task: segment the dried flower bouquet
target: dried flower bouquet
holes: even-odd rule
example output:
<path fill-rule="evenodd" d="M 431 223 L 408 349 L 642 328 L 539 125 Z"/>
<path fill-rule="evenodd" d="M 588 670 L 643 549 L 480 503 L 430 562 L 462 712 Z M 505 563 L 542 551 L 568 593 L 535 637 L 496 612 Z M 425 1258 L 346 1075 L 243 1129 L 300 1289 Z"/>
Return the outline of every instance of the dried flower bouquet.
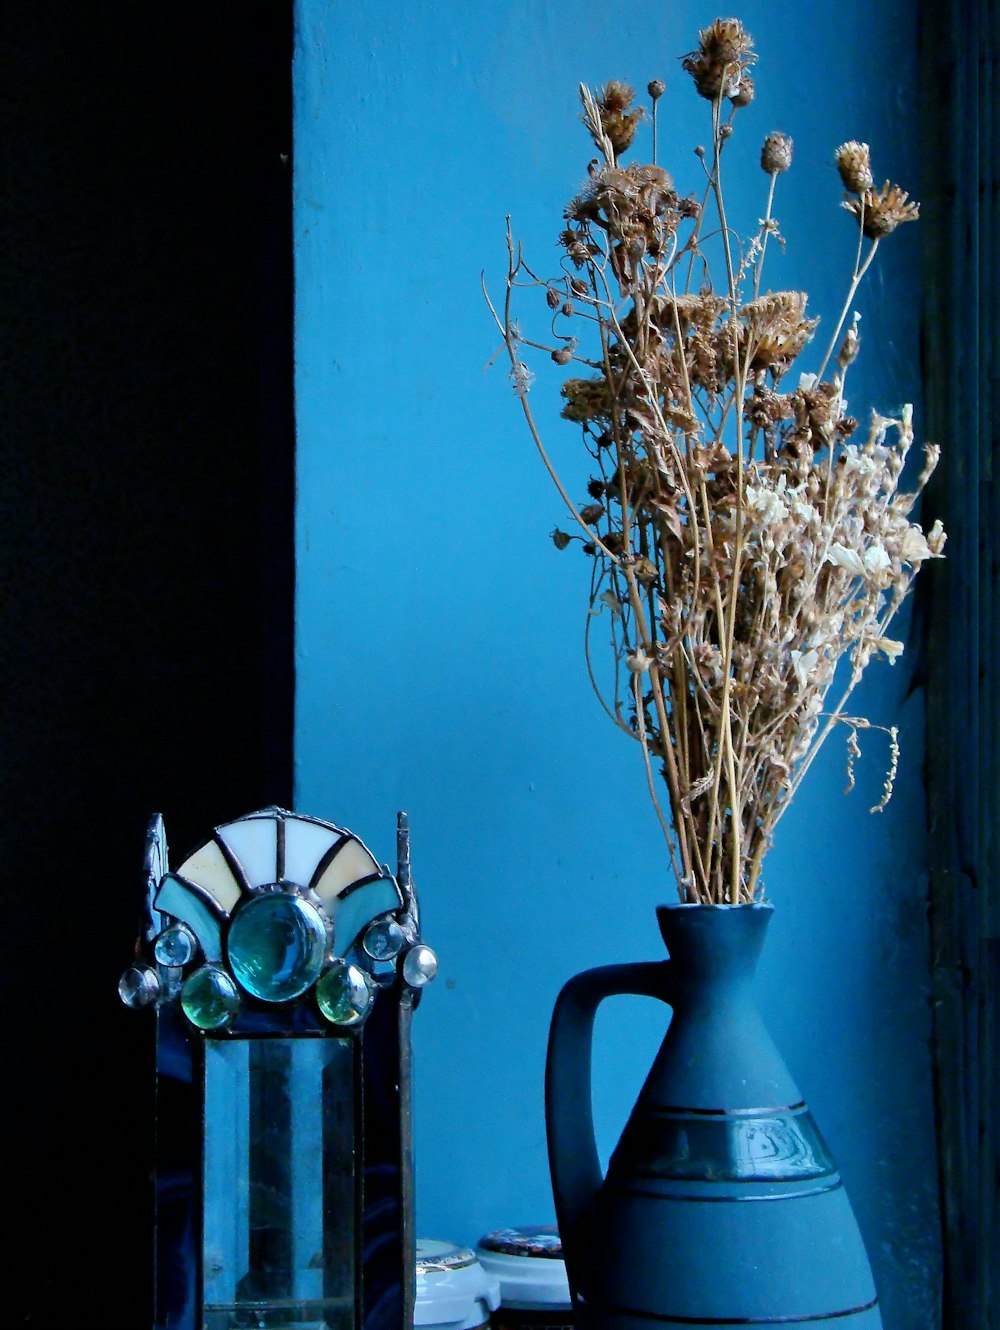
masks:
<path fill-rule="evenodd" d="M 850 141 L 837 150 L 836 163 L 858 231 L 858 247 L 843 309 L 819 365 L 786 387 L 790 370 L 816 332 L 804 291 L 761 291 L 768 241 L 782 243 L 773 214 L 775 184 L 792 162 L 792 141 L 776 132 L 764 141 L 760 163 L 768 181 L 765 214 L 751 237 L 737 238 L 727 220 L 722 168 L 736 113 L 753 100 L 751 39 L 736 19 L 719 19 L 700 33 L 698 47 L 681 62 L 711 109 L 711 152 L 697 149 L 706 181 L 702 199 L 681 197 L 656 159 L 658 80 L 651 82 L 654 164 L 622 164 L 643 114 L 630 87 L 613 81 L 595 94 L 581 85 L 582 118 L 598 151 L 585 186 L 566 208 L 561 275 L 551 280 L 536 276 L 508 231 L 509 268 L 503 308 L 490 304 L 510 356 L 512 381 L 533 438 L 573 518 L 570 530 L 552 532 L 559 549 L 579 542 L 591 562 L 586 661 L 595 690 L 611 720 L 638 743 L 683 900 L 736 904 L 760 898 L 762 861 L 777 825 L 822 743 L 837 725 L 847 731 L 849 788 L 860 730 L 879 727 L 845 709 L 872 656 L 894 660 L 903 648 L 888 632 L 922 562 L 942 554 L 945 538 L 939 522 L 926 534 L 909 516 L 939 457 L 930 445 L 912 489 L 898 489 L 913 439 L 911 407 L 891 419 L 874 412 L 866 433 L 846 411 L 845 378 L 859 347 L 858 314 L 849 319 L 859 285 L 884 238 L 919 211 L 895 184 L 875 188 L 867 145 Z M 587 503 L 576 505 L 554 469 L 531 408 L 526 348 L 548 353 L 557 364 L 581 368 L 562 385 L 563 416 L 580 425 L 591 462 Z M 529 339 L 514 311 L 524 287 L 539 289 L 552 321 L 546 338 Z M 590 650 L 591 635 L 602 625 L 610 634 L 614 671 L 609 689 L 601 689 Z M 891 795 L 898 754 L 896 729 L 889 728 L 890 763 L 879 811 Z"/>

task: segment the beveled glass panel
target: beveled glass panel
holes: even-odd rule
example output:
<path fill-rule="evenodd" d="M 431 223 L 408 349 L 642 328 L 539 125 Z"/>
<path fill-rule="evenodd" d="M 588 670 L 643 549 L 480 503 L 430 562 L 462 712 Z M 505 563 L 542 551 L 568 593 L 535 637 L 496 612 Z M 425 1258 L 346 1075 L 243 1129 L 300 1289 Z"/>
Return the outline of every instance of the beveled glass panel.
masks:
<path fill-rule="evenodd" d="M 314 890 L 324 903 L 332 902 L 350 885 L 362 878 L 368 877 L 379 873 L 379 867 L 369 852 L 357 840 L 349 839 L 342 846 L 314 886 Z"/>
<path fill-rule="evenodd" d="M 284 879 L 303 887 L 308 886 L 318 865 L 324 856 L 343 834 L 338 829 L 290 816 L 285 819 Z"/>
<path fill-rule="evenodd" d="M 256 887 L 275 882 L 277 878 L 277 820 L 273 816 L 245 818 L 218 828 L 217 833 L 239 862 L 250 886 Z"/>
<path fill-rule="evenodd" d="M 358 1193 L 353 1041 L 334 1038 L 205 1041 L 204 1225 L 203 1230 L 204 1330 L 233 1330 L 251 1325 L 263 1330 L 360 1330 L 357 1314 L 360 1269 L 357 1237 Z"/>
<path fill-rule="evenodd" d="M 211 895 L 225 912 L 230 912 L 242 894 L 241 887 L 218 844 L 213 839 L 197 850 L 176 870 L 178 875 L 195 882 Z"/>

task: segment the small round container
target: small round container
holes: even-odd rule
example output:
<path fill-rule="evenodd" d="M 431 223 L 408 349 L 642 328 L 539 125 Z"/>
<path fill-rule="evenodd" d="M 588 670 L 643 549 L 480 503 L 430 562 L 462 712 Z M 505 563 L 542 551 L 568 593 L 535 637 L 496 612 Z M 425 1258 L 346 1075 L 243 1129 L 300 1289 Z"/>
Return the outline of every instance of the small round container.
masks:
<path fill-rule="evenodd" d="M 498 1307 L 500 1298 L 499 1280 L 483 1268 L 473 1250 L 440 1240 L 418 1239 L 416 1245 L 416 1293 L 413 1323 L 424 1330 L 483 1330 L 490 1325 L 490 1313 Z"/>
<path fill-rule="evenodd" d="M 500 1284 L 500 1305 L 493 1315 L 491 1323 L 493 1330 L 573 1330 L 572 1308 L 561 1244 L 557 1229 L 552 1226 L 525 1226 L 498 1230 L 481 1237 L 476 1253 L 484 1270 L 498 1279 Z"/>

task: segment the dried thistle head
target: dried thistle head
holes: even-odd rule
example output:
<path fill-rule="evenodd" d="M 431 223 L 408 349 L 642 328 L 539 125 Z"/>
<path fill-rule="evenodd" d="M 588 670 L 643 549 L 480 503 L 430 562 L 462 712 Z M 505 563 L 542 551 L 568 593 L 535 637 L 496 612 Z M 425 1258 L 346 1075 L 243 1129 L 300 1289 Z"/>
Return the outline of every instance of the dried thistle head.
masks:
<path fill-rule="evenodd" d="M 848 192 L 859 196 L 871 190 L 874 183 L 871 169 L 869 144 L 856 141 L 848 141 L 838 147 L 835 154 L 835 160 L 842 183 Z"/>
<path fill-rule="evenodd" d="M 792 161 L 793 141 L 787 134 L 776 131 L 771 133 L 765 138 L 761 154 L 761 168 L 769 175 L 776 175 L 785 171 L 790 167 Z"/>
<path fill-rule="evenodd" d="M 873 240 L 878 240 L 891 233 L 903 222 L 918 220 L 920 203 L 909 199 L 909 194 L 887 180 L 879 190 L 867 190 L 857 199 L 845 200 L 842 206 L 852 213 L 858 220 L 864 235 Z"/>
<path fill-rule="evenodd" d="M 614 408 L 607 380 L 603 376 L 593 379 L 572 378 L 565 381 L 561 388 L 561 394 L 567 401 L 561 413 L 564 418 L 580 424 L 588 424 L 596 421 L 606 423 L 610 421 L 614 414 Z"/>
<path fill-rule="evenodd" d="M 642 106 L 633 108 L 635 89 L 619 80 L 611 80 L 605 87 L 598 89 L 596 98 L 601 128 L 617 158 L 631 146 L 638 125 L 644 114 Z M 597 136 L 591 132 L 599 149 L 603 146 Z"/>
<path fill-rule="evenodd" d="M 752 104 L 755 96 L 755 89 L 753 79 L 749 72 L 744 71 L 734 92 L 728 94 L 732 105 L 737 108 L 742 108 Z"/>
<path fill-rule="evenodd" d="M 740 310 L 739 354 L 748 364 L 751 371 L 763 369 L 785 369 L 798 355 L 812 336 L 819 322 L 819 318 L 805 318 L 807 297 L 805 292 L 785 291 L 759 297 L 745 304 Z"/>
<path fill-rule="evenodd" d="M 654 102 L 658 100 L 666 92 L 666 85 L 664 81 L 660 79 L 652 79 L 647 86 L 647 91 L 649 95 Z"/>
<path fill-rule="evenodd" d="M 699 33 L 699 48 L 682 58 L 682 66 L 692 77 L 699 94 L 709 100 L 717 100 L 737 94 L 743 76 L 756 58 L 752 45 L 752 39 L 737 18 L 718 18 L 710 26 Z"/>

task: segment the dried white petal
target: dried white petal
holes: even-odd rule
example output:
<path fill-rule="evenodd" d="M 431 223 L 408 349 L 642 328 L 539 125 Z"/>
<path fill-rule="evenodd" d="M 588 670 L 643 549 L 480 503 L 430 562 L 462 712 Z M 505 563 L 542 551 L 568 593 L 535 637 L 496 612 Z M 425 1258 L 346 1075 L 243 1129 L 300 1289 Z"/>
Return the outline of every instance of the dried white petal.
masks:
<path fill-rule="evenodd" d="M 645 652 L 641 645 L 636 651 L 628 656 L 626 661 L 629 671 L 635 674 L 647 673 L 652 663 L 652 659 Z"/>
<path fill-rule="evenodd" d="M 887 571 L 891 568 L 891 559 L 884 547 L 881 543 L 873 543 L 865 552 L 863 559 L 864 571 L 871 575 Z"/>
<path fill-rule="evenodd" d="M 808 685 L 810 675 L 818 663 L 818 652 L 812 648 L 804 652 L 795 649 L 790 652 L 796 678 L 801 689 Z"/>
<path fill-rule="evenodd" d="M 766 527 L 778 524 L 788 518 L 788 510 L 777 491 L 766 487 L 756 487 L 748 485 L 745 490 L 745 494 L 748 510 L 756 516 L 762 525 Z M 784 481 L 784 475 L 780 479 Z"/>
<path fill-rule="evenodd" d="M 924 560 L 931 557 L 931 550 L 920 526 L 916 524 L 910 524 L 899 545 L 899 556 L 902 561 L 913 565 L 917 565 Z"/>
<path fill-rule="evenodd" d="M 883 653 L 888 659 L 890 664 L 894 664 L 897 657 L 902 654 L 904 647 L 904 643 L 900 641 L 882 637 L 876 640 L 874 644 L 875 648 Z"/>
<path fill-rule="evenodd" d="M 831 546 L 826 558 L 826 561 L 836 565 L 857 576 L 864 576 L 866 569 L 861 557 L 856 551 L 838 542 L 834 542 Z"/>
<path fill-rule="evenodd" d="M 943 557 L 943 552 L 947 537 L 939 518 L 934 523 L 926 538 L 931 557 Z"/>

